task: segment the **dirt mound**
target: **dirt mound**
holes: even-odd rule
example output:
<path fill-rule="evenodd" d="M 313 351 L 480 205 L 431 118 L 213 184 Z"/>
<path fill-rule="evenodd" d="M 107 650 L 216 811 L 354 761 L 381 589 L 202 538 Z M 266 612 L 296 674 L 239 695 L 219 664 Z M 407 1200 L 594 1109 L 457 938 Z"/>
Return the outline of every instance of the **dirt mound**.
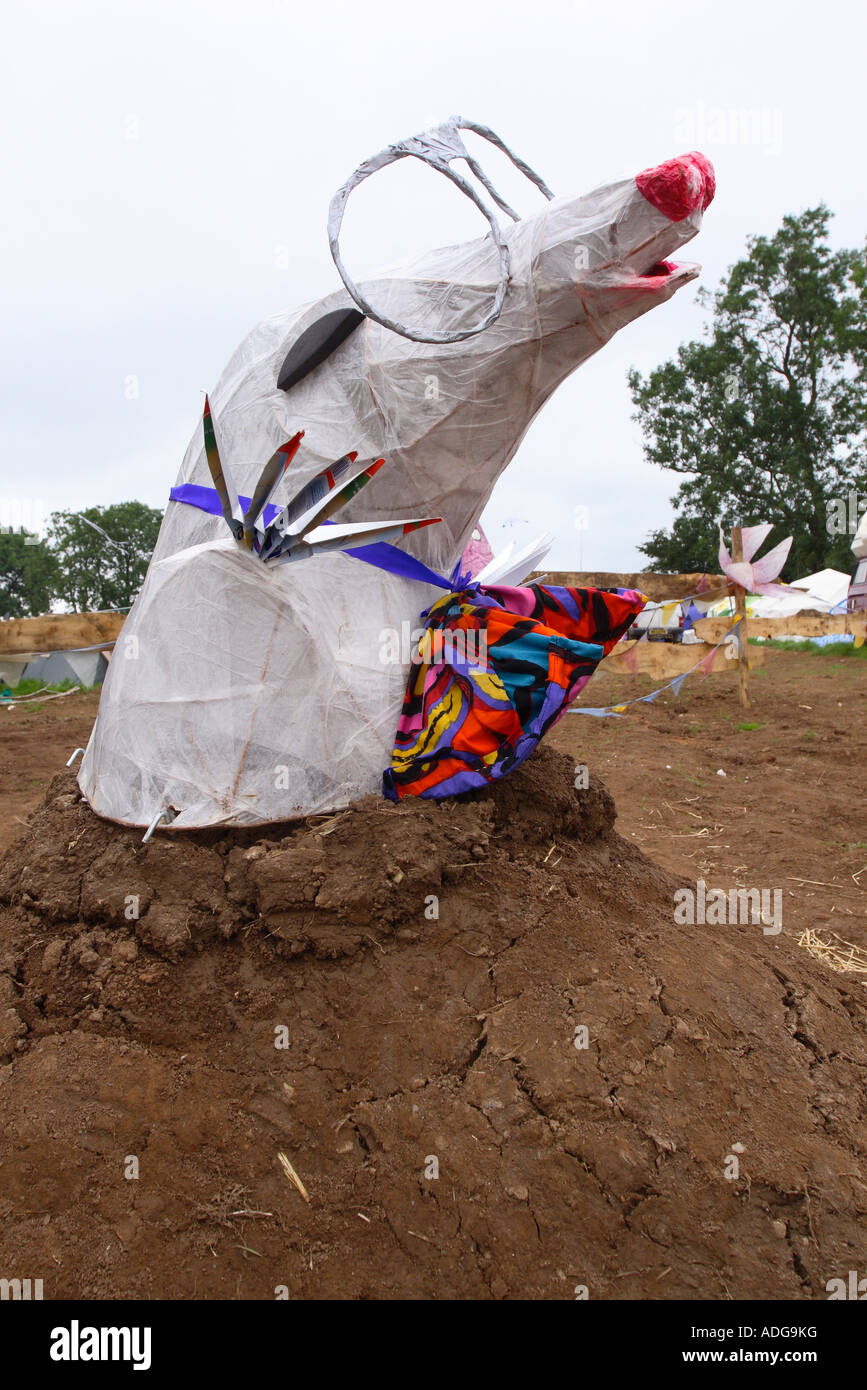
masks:
<path fill-rule="evenodd" d="M 615 833 L 613 802 L 599 782 L 574 791 L 571 759 L 543 749 L 497 790 L 442 804 L 367 800 L 336 816 L 257 831 L 157 836 L 145 847 L 139 833 L 98 820 L 81 801 L 71 773 L 56 777 L 25 835 L 0 864 L 0 1105 L 0 1270 L 44 1279 L 45 1297 L 351 1297 L 572 1297 L 585 1285 L 591 1298 L 824 1298 L 826 1281 L 864 1267 L 865 994 L 759 927 L 677 926 L 672 895 L 679 884 Z M 285 1177 L 279 1151 L 294 1165 L 308 1199 Z"/>

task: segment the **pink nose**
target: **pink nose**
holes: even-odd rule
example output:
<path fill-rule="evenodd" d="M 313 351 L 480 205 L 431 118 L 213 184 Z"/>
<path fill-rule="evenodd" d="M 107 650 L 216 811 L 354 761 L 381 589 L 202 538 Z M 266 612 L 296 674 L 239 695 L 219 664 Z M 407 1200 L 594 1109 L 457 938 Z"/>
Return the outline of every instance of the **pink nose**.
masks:
<path fill-rule="evenodd" d="M 651 204 L 674 222 L 682 220 L 700 207 L 704 211 L 713 199 L 715 192 L 715 178 L 712 163 L 701 153 L 696 151 L 673 158 L 654 168 L 643 171 L 636 178 L 638 189 Z"/>

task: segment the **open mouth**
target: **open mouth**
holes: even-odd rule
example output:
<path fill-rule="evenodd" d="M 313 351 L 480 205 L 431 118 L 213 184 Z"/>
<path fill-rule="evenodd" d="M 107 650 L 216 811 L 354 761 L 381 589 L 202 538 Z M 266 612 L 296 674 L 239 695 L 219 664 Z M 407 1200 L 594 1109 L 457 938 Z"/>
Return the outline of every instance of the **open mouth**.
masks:
<path fill-rule="evenodd" d="M 598 267 L 595 273 L 587 277 L 590 281 L 598 275 L 604 285 L 604 274 L 613 272 L 616 282 L 622 285 L 624 270 L 628 278 L 626 283 L 633 286 L 638 285 L 642 289 L 656 289 L 663 282 L 677 276 L 689 275 L 690 270 L 694 274 L 698 272 L 699 267 L 689 263 L 680 263 L 669 260 L 655 260 L 641 273 L 631 267 L 635 265 L 632 252 L 622 267 L 612 263 Z"/>
<path fill-rule="evenodd" d="M 660 259 L 652 262 L 641 274 L 636 270 L 632 272 L 625 286 L 640 294 L 661 295 L 668 297 L 689 281 L 695 279 L 700 274 L 701 266 L 697 263 L 688 261 L 678 262 L 666 259 Z"/>
<path fill-rule="evenodd" d="M 676 262 L 669 260 L 659 260 L 652 263 L 644 273 L 635 276 L 641 288 L 651 291 L 659 288 L 667 281 L 674 279 L 683 282 L 696 278 L 700 272 L 701 266 L 694 262 Z"/>
<path fill-rule="evenodd" d="M 646 279 L 663 279 L 671 276 L 678 267 L 675 263 L 668 261 L 657 261 L 639 278 Z"/>

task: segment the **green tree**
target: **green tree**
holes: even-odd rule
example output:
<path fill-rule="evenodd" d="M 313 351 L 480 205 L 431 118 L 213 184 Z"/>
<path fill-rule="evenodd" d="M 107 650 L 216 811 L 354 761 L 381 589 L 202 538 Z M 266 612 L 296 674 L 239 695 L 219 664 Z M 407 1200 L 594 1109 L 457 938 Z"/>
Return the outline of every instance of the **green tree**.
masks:
<path fill-rule="evenodd" d="M 0 532 L 0 618 L 35 616 L 48 611 L 53 597 L 57 571 L 57 560 L 42 540 L 26 532 Z"/>
<path fill-rule="evenodd" d="M 699 300 L 713 315 L 705 340 L 682 344 L 676 356 L 644 377 L 632 369 L 629 382 L 649 461 L 685 477 L 672 500 L 678 513 L 671 529 L 654 531 L 641 548 L 659 570 L 717 569 L 718 523 L 771 521 L 794 537 L 785 577 L 829 567 L 851 569 L 850 494 L 855 493 L 861 512 L 867 505 L 867 395 L 867 256 L 864 251 L 832 250 L 828 243 L 829 210 L 823 205 L 784 219 L 775 236 L 749 238 L 747 257 L 736 264 L 713 297 L 700 290 Z"/>
<path fill-rule="evenodd" d="M 56 595 L 76 611 L 125 608 L 131 605 L 144 578 L 162 518 L 162 513 L 139 502 L 131 501 L 105 507 L 95 506 L 78 512 L 64 511 L 52 513 L 48 535 L 58 566 Z"/>

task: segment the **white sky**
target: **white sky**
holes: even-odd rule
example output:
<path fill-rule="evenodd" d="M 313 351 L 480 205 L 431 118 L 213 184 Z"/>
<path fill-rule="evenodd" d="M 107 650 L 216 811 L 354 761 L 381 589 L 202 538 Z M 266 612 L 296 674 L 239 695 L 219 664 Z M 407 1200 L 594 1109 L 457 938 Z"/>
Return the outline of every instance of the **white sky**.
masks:
<path fill-rule="evenodd" d="M 773 234 L 785 213 L 828 202 L 835 245 L 861 245 L 865 229 L 864 10 L 835 0 L 817 6 L 797 0 L 591 4 L 576 0 L 376 0 L 297 4 L 276 0 L 81 0 L 5 6 L 0 73 L 2 201 L 0 396 L 1 501 L 47 511 L 136 498 L 162 507 L 201 412 L 201 388 L 212 386 L 238 342 L 258 320 L 339 287 L 324 233 L 329 197 L 363 158 L 455 112 L 490 125 L 561 194 L 577 194 L 697 146 L 715 162 L 718 189 L 701 232 L 680 257 L 703 263 L 701 283 L 713 288 L 753 233 Z M 693 285 L 625 330 L 558 390 L 495 491 L 483 519 L 494 544 L 547 528 L 557 535 L 551 568 L 641 569 L 637 546 L 651 529 L 668 524 L 677 478 L 644 462 L 625 377 L 630 364 L 646 371 L 703 328 Z M 361 187 L 347 214 L 344 256 L 356 277 L 398 255 L 478 233 L 478 214 L 442 179 L 404 162 Z M 539 196 L 503 175 L 495 153 L 484 164 L 527 213 Z M 758 143 L 738 135 L 738 117 L 753 111 L 761 123 Z M 588 508 L 589 529 L 573 525 L 577 506 Z"/>

